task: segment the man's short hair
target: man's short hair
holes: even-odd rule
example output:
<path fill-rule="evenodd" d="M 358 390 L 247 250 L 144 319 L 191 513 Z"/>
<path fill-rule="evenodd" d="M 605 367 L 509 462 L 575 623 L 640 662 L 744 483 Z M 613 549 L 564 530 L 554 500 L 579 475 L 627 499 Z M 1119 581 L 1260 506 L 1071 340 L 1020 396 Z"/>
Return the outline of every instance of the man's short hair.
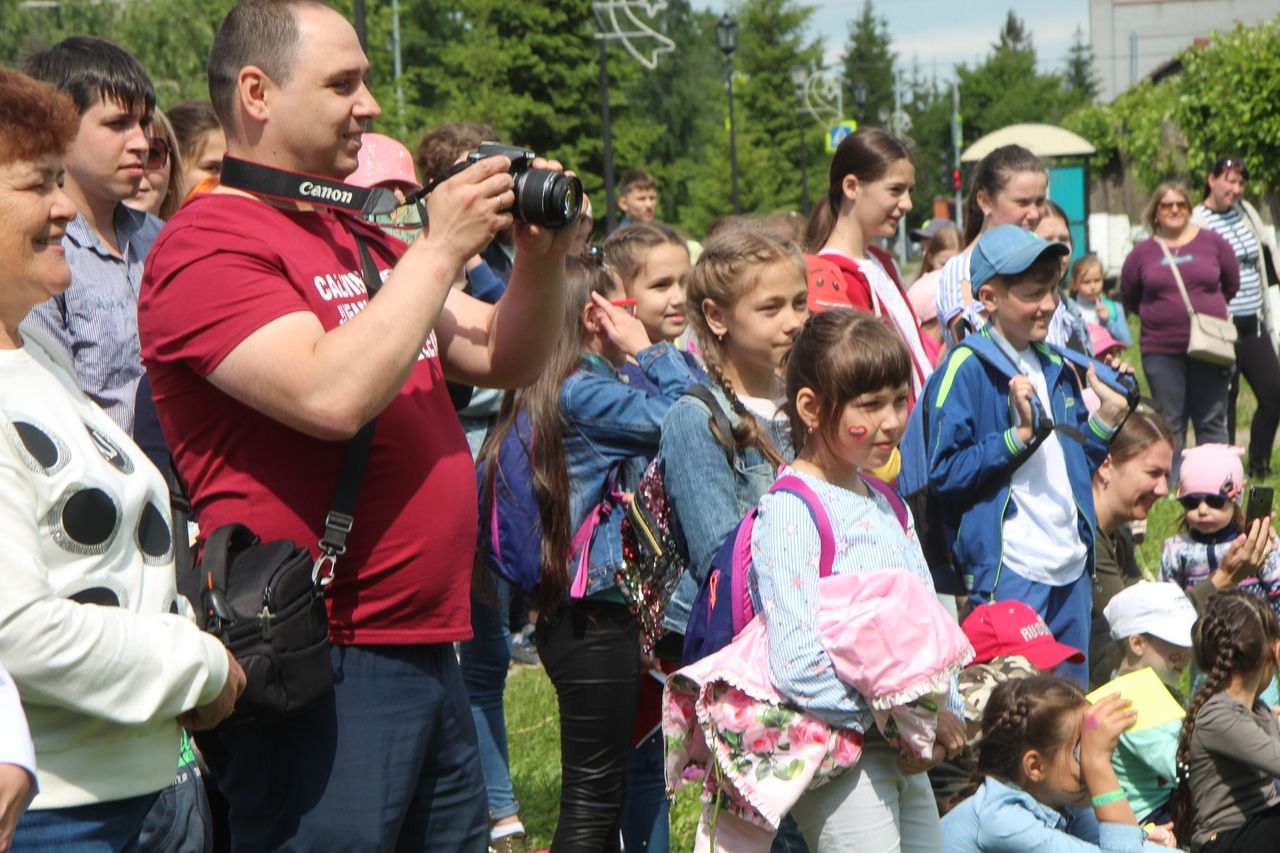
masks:
<path fill-rule="evenodd" d="M 655 178 L 646 170 L 635 169 L 627 172 L 622 176 L 619 188 L 619 195 L 625 195 L 634 190 L 657 190 Z"/>
<path fill-rule="evenodd" d="M 139 61 L 124 48 L 106 39 L 89 36 L 72 36 L 48 48 L 33 53 L 23 62 L 22 70 L 31 77 L 48 82 L 71 97 L 81 116 L 98 101 L 114 100 L 130 111 L 141 105 L 145 125 L 155 107 L 156 99 L 153 84 Z"/>
<path fill-rule="evenodd" d="M 311 6 L 332 8 L 321 0 L 242 0 L 230 11 L 217 30 L 208 59 L 208 84 L 211 102 L 224 130 L 230 132 L 235 126 L 238 77 L 243 67 L 254 66 L 259 68 L 278 85 L 285 85 L 289 80 L 296 58 L 300 35 L 296 14 L 296 8 Z"/>
<path fill-rule="evenodd" d="M 482 141 L 499 142 L 499 137 L 495 130 L 487 124 L 471 122 L 450 122 L 438 126 L 425 133 L 416 151 L 416 163 L 420 178 L 425 185 L 448 169 L 464 153 L 476 149 Z"/>
<path fill-rule="evenodd" d="M 33 160 L 48 154 L 63 155 L 78 131 L 79 119 L 71 98 L 48 82 L 35 80 L 15 70 L 0 68 L 0 166 L 23 160 Z"/>

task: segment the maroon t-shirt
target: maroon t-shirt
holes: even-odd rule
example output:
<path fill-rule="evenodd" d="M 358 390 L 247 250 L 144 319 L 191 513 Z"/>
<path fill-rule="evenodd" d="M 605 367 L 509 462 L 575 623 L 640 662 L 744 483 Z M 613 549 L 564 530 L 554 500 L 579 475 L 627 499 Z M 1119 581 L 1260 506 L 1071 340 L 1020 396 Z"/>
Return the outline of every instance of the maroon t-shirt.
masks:
<path fill-rule="evenodd" d="M 1136 245 L 1123 264 L 1120 281 L 1122 301 L 1127 312 L 1137 314 L 1141 322 L 1139 343 L 1143 354 L 1185 354 L 1190 338 L 1190 320 L 1172 272 L 1159 244 L 1152 237 Z M 1223 318 L 1228 318 L 1227 303 L 1239 289 L 1239 263 L 1229 244 L 1211 229 L 1201 228 L 1199 233 L 1183 246 L 1171 250 L 1190 300 L 1196 312 Z"/>
<path fill-rule="evenodd" d="M 358 251 L 346 223 L 355 223 L 384 274 L 405 249 L 404 244 L 348 217 L 327 212 L 287 212 L 250 197 L 214 194 L 196 197 L 168 222 L 147 259 L 137 315 L 143 354 L 161 423 L 204 533 L 231 522 L 245 523 L 265 540 L 289 538 L 318 552 L 317 541 L 337 488 L 348 442 L 317 440 L 277 422 L 216 389 L 205 377 L 248 335 L 281 316 L 302 311 L 313 313 L 328 330 L 355 316 L 367 303 Z M 354 515 L 356 521 L 329 596 L 332 638 L 336 643 L 419 644 L 457 641 L 470 637 L 469 587 L 476 529 L 475 479 L 469 450 L 446 388 L 433 334 L 401 391 L 379 416 Z"/>

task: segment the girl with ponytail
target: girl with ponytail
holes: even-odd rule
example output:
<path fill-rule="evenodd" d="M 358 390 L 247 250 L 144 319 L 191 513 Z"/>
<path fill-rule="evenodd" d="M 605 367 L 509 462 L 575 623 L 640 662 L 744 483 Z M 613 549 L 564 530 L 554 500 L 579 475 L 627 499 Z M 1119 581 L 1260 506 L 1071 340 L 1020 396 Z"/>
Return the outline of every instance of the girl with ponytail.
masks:
<path fill-rule="evenodd" d="M 933 369 L 940 351 L 936 341 L 923 333 L 892 256 L 875 245 L 876 239 L 893 237 L 900 221 L 912 208 L 911 193 L 915 186 L 914 164 L 904 143 L 880 128 L 863 128 L 850 135 L 839 146 L 831 163 L 827 196 L 815 206 L 806 230 L 806 250 L 817 255 L 808 259 L 814 288 L 810 296 L 811 311 L 832 307 L 851 307 L 883 319 L 906 344 L 913 365 L 908 400 L 913 403 Z"/>
<path fill-rule="evenodd" d="M 1274 711 L 1258 698 L 1273 677 L 1280 654 L 1280 622 L 1265 600 L 1238 590 L 1219 594 L 1210 599 L 1193 632 L 1196 661 L 1207 678 L 1190 703 L 1178 747 L 1180 784 L 1172 799 L 1175 832 L 1203 853 L 1246 853 L 1275 850 L 1280 833 L 1280 798 L 1274 782 L 1280 775 L 1280 732 Z"/>
<path fill-rule="evenodd" d="M 948 345 L 953 346 L 969 332 L 979 330 L 983 324 L 982 306 L 972 299 L 969 264 L 972 250 L 981 234 L 999 225 L 1012 224 L 1034 231 L 1045 212 L 1048 177 L 1044 164 L 1035 154 L 1018 145 L 1008 145 L 996 149 L 985 156 L 974 169 L 964 215 L 966 248 L 944 265 L 936 301 L 937 313 Z"/>
<path fill-rule="evenodd" d="M 689 569 L 674 593 L 663 620 L 667 629 L 682 635 L 698 589 L 719 546 L 774 481 L 777 468 L 790 458 L 784 389 L 779 371 L 808 313 L 804 258 L 796 245 L 782 237 L 744 226 L 721 231 L 707 242 L 686 284 L 690 321 L 700 346 L 714 395 L 732 427 L 731 435 L 722 435 L 715 429 L 710 408 L 700 399 L 686 394 L 670 409 L 663 424 L 659 455 L 663 462 L 664 482 L 678 531 L 687 545 Z"/>
<path fill-rule="evenodd" d="M 1120 736 L 1138 717 L 1119 694 L 1111 694 L 1091 707 L 1077 686 L 1053 676 L 1040 675 L 1002 683 L 994 690 L 983 714 L 978 773 L 985 777 L 974 794 L 942 818 L 946 853 L 1084 853 L 1089 850 L 1110 853 L 1165 849 L 1145 837 L 1119 783 L 1110 761 Z M 1174 839 L 1166 836 L 1165 843 L 1174 847 Z"/>

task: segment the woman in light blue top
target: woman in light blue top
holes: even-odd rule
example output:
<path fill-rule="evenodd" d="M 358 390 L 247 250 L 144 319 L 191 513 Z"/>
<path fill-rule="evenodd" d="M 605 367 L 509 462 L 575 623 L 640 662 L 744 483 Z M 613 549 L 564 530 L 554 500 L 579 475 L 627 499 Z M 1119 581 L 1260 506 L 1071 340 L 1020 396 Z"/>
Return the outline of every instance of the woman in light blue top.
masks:
<path fill-rule="evenodd" d="M 978 771 L 986 777 L 974 794 L 942 819 L 946 853 L 1080 853 L 1091 851 L 1130 853 L 1175 846 L 1171 832 L 1153 827 L 1151 838 L 1140 828 L 1113 769 L 1111 758 L 1121 734 L 1135 722 L 1138 714 L 1116 693 L 1090 706 L 1079 689 L 1070 683 L 1049 675 L 1007 681 L 995 689 L 984 712 Z"/>

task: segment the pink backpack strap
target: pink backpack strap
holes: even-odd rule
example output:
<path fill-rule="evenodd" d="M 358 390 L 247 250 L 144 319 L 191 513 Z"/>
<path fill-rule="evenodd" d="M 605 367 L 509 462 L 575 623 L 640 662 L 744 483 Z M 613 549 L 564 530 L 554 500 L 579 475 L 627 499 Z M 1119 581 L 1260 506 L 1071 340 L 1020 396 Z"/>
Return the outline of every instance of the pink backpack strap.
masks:
<path fill-rule="evenodd" d="M 905 505 L 901 498 L 891 486 L 878 478 L 862 472 L 861 477 L 867 485 L 880 493 L 890 505 L 905 534 L 909 530 L 909 521 Z"/>
<path fill-rule="evenodd" d="M 617 489 L 620 472 L 620 465 L 615 465 L 610 474 L 606 487 L 606 496 L 598 505 L 590 510 L 586 518 L 576 531 L 571 542 L 570 558 L 577 558 L 577 564 L 570 590 L 570 598 L 579 600 L 585 596 L 588 585 L 590 544 L 599 525 L 608 518 L 613 508 L 621 503 L 625 496 Z"/>
<path fill-rule="evenodd" d="M 755 615 L 750 598 L 747 581 L 748 570 L 751 563 L 751 537 L 757 513 L 754 509 L 739 527 L 733 553 L 732 587 L 731 595 L 733 626 L 735 635 L 740 632 Z M 827 578 L 831 574 L 836 552 L 834 531 L 822 500 L 801 478 L 793 475 L 783 475 L 771 487 L 768 493 L 789 492 L 805 502 L 813 518 L 820 539 L 819 578 Z"/>

